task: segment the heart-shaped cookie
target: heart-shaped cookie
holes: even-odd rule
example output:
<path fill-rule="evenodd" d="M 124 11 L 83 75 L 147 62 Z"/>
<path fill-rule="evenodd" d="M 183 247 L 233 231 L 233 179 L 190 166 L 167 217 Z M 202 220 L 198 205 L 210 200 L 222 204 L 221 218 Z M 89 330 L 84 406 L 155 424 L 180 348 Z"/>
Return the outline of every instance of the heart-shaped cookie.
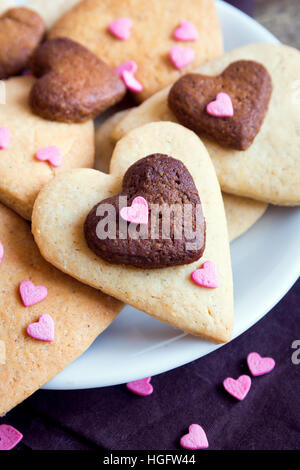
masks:
<path fill-rule="evenodd" d="M 127 170 L 122 183 L 122 191 L 119 195 L 106 199 L 95 206 L 87 217 L 84 228 L 86 240 L 91 250 L 103 259 L 111 263 L 129 265 L 146 269 L 150 269 L 189 264 L 197 260 L 202 256 L 205 246 L 205 222 L 198 192 L 192 177 L 182 162 L 168 156 L 160 154 L 153 154 L 142 159 L 135 163 Z M 106 230 L 103 237 L 99 232 L 98 228 L 103 223 L 110 223 L 112 228 L 116 228 L 116 233 L 112 230 L 110 238 Z M 131 233 L 130 226 L 121 222 L 125 221 L 135 224 L 145 225 L 144 229 L 139 230 L 139 234 Z M 113 211 L 108 222 L 106 209 L 109 205 Z M 121 197 L 128 200 L 128 207 L 121 207 Z"/>
<path fill-rule="evenodd" d="M 220 56 L 223 51 L 222 34 L 214 0 L 162 0 L 132 0 L 83 0 L 58 20 L 50 31 L 49 37 L 67 37 L 83 45 L 114 68 L 131 59 L 137 63 L 138 69 L 135 79 L 143 86 L 135 87 L 134 98 L 140 101 L 145 99 L 163 87 L 176 80 L 181 73 L 176 70 L 168 56 L 171 47 L 178 43 L 173 37 L 174 30 L 185 20 L 192 21 L 199 35 L 191 45 L 195 53 L 195 58 L 191 65 L 183 71 L 189 70 L 213 58 Z M 128 40 L 121 40 L 111 34 L 108 27 L 119 18 L 126 18 L 133 23 Z"/>
<path fill-rule="evenodd" d="M 267 204 L 247 198 L 238 197 L 224 193 L 222 193 L 225 210 L 230 242 L 245 232 L 263 215 L 267 208 Z M 109 172 L 109 167 L 111 158 L 115 145 L 114 132 L 120 121 L 131 113 L 136 113 L 136 107 L 131 110 L 121 111 L 115 114 L 103 123 L 96 132 L 95 144 L 96 148 L 95 161 L 95 168 L 106 173 Z M 118 170 L 116 167 L 116 174 L 118 174 Z"/>
<path fill-rule="evenodd" d="M 162 122 L 149 124 L 134 130 L 118 142 L 112 160 L 112 167 L 118 163 L 118 176 L 107 175 L 95 170 L 75 170 L 59 176 L 40 193 L 34 208 L 32 227 L 35 239 L 44 257 L 58 268 L 87 284 L 111 294 L 158 319 L 190 333 L 208 338 L 218 342 L 227 341 L 231 335 L 233 319 L 232 275 L 227 230 L 224 209 L 220 190 L 210 158 L 200 139 L 192 132 L 178 124 Z M 163 153 L 181 161 L 192 176 L 200 198 L 206 223 L 206 247 L 202 258 L 196 263 L 160 269 L 144 269 L 107 263 L 91 251 L 86 242 L 83 230 L 85 220 L 92 208 L 100 201 L 118 194 L 121 189 L 123 177 L 129 167 L 138 160 L 154 153 Z M 207 260 L 214 261 L 218 270 L 218 288 L 212 290 L 195 285 L 191 279 L 191 273 Z"/>
<path fill-rule="evenodd" d="M 267 70 L 263 65 L 253 61 L 236 61 L 228 66 L 220 75 L 213 77 L 197 74 L 188 74 L 179 79 L 172 87 L 168 96 L 168 102 L 169 106 L 180 123 L 193 130 L 201 136 L 208 136 L 220 144 L 239 150 L 245 150 L 251 145 L 261 126 L 267 111 L 272 91 L 272 80 Z"/>
<path fill-rule="evenodd" d="M 32 76 L 11 78 L 5 82 L 6 88 L 6 106 L 0 106 L 0 125 L 6 127 L 10 133 L 10 140 L 6 148 L 0 151 L 0 201 L 13 209 L 25 218 L 30 219 L 34 201 L 40 189 L 58 173 L 74 168 L 87 167 L 92 167 L 94 159 L 94 127 L 92 121 L 81 124 L 69 124 L 47 121 L 34 114 L 31 110 L 28 103 L 28 96 L 31 88 L 36 81 Z M 61 155 L 61 165 L 56 168 L 47 161 L 39 161 L 36 156 L 41 150 L 54 145 Z"/>
<path fill-rule="evenodd" d="M 300 145 L 300 109 L 297 97 L 297 86 L 300 74 L 300 51 L 287 46 L 270 44 L 250 44 L 226 53 L 220 58 L 206 64 L 195 70 L 203 75 L 215 76 L 222 73 L 231 63 L 241 60 L 254 61 L 264 64 L 272 79 L 273 89 L 268 111 L 259 132 L 250 147 L 244 151 L 237 151 L 222 146 L 210 139 L 202 139 L 213 161 L 222 190 L 226 192 L 280 205 L 300 205 L 300 160 L 298 156 L 298 149 Z M 167 100 L 169 88 L 159 92 L 137 108 L 133 110 L 122 120 L 113 133 L 115 142 L 132 129 L 147 123 L 155 121 L 178 121 L 170 109 Z"/>
<path fill-rule="evenodd" d="M 1 264 L 0 281 L 2 296 L 0 311 L 0 341 L 5 352 L 5 361 L 0 361 L 0 417 L 39 388 L 85 351 L 94 340 L 114 319 L 122 307 L 121 303 L 103 294 L 76 281 L 57 270 L 42 258 L 30 232 L 28 224 L 14 212 L 0 204 L 0 238 L 3 245 L 5 255 Z M 48 294 L 42 303 L 26 307 L 21 302 L 18 290 L 19 284 L 25 279 L 30 279 L 37 285 L 47 286 Z M 45 313 L 53 319 L 55 327 L 55 339 L 50 343 L 31 338 L 26 331 L 30 325 L 36 323 Z M 52 340 L 51 327 L 41 332 L 47 333 L 43 340 Z"/>
<path fill-rule="evenodd" d="M 126 89 L 121 79 L 109 66 L 87 49 L 79 44 L 67 38 L 57 38 L 47 41 L 36 50 L 31 62 L 31 68 L 35 76 L 39 77 L 32 89 L 30 95 L 30 103 L 34 112 L 46 119 L 68 122 L 83 122 L 96 116 L 121 100 L 125 94 Z"/>
<path fill-rule="evenodd" d="M 46 30 L 44 22 L 40 16 L 35 12 L 27 8 L 12 8 L 5 11 L 0 17 L 0 79 L 7 78 L 13 75 L 17 75 L 25 69 L 35 49 L 42 40 Z"/>

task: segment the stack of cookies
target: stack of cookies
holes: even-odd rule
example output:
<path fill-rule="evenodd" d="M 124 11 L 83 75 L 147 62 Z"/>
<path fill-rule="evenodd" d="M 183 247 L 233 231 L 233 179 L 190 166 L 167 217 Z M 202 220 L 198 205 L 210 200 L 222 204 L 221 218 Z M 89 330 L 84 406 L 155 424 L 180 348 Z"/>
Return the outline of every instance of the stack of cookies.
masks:
<path fill-rule="evenodd" d="M 73 8 L 65 12 L 65 3 L 58 0 L 45 9 L 45 1 L 30 0 L 27 8 L 12 8 L 4 11 L 0 19 L 0 279 L 3 300 L 0 315 L 0 416 L 40 387 L 88 348 L 93 341 L 116 317 L 126 303 L 185 332 L 218 343 L 230 340 L 233 326 L 233 289 L 229 242 L 248 230 L 266 211 L 268 204 L 287 206 L 300 205 L 300 112 L 294 86 L 300 75 L 300 52 L 284 45 L 252 44 L 223 54 L 222 35 L 213 0 L 152 0 L 150 10 L 148 0 L 94 0 L 72 1 Z M 95 134 L 94 119 L 100 117 L 102 124 Z"/>

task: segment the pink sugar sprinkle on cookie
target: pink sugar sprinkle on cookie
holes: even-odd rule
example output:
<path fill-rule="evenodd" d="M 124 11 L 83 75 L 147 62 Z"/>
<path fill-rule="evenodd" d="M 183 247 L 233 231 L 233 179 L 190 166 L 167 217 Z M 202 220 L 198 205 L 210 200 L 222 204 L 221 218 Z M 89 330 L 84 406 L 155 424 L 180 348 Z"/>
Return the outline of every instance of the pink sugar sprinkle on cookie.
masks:
<path fill-rule="evenodd" d="M 130 207 L 123 207 L 120 212 L 121 217 L 126 221 L 129 222 L 137 224 L 148 224 L 148 212 L 149 210 L 147 201 L 142 197 L 136 197 L 132 202 L 132 203 Z"/>
<path fill-rule="evenodd" d="M 217 94 L 216 99 L 216 100 L 211 102 L 208 104 L 206 109 L 208 114 L 215 117 L 231 117 L 234 115 L 234 111 L 232 101 L 230 97 L 227 93 L 222 92 L 222 93 Z"/>
<path fill-rule="evenodd" d="M 257 352 L 253 352 L 248 354 L 247 359 L 247 363 L 250 371 L 253 376 L 260 376 L 266 374 L 270 372 L 274 369 L 275 365 L 275 360 L 271 357 L 261 357 Z"/>
<path fill-rule="evenodd" d="M 34 305 L 44 300 L 47 296 L 47 288 L 44 286 L 35 286 L 31 281 L 25 280 L 20 283 L 19 290 L 21 298 L 23 303 L 26 307 Z"/>
<path fill-rule="evenodd" d="M 9 425 L 4 424 L 0 425 L 0 451 L 7 451 L 11 450 L 22 440 L 23 436 L 18 430 L 11 426 Z"/>
<path fill-rule="evenodd" d="M 244 399 L 248 393 L 250 389 L 251 385 L 251 378 L 247 375 L 241 375 L 238 379 L 234 379 L 230 377 L 226 378 L 223 382 L 223 385 L 226 391 L 231 395 L 240 401 Z"/>
<path fill-rule="evenodd" d="M 207 261 L 203 263 L 202 268 L 198 269 L 193 272 L 191 276 L 194 283 L 202 287 L 204 287 L 214 289 L 218 287 L 218 276 L 216 264 L 211 261 Z"/>
<path fill-rule="evenodd" d="M 181 447 L 185 449 L 191 450 L 195 450 L 204 449 L 208 448 L 209 446 L 206 434 L 202 427 L 200 425 L 196 424 L 191 424 L 189 427 L 189 433 L 181 437 L 180 442 Z"/>
<path fill-rule="evenodd" d="M 131 29 L 133 24 L 132 20 L 129 18 L 123 17 L 117 19 L 110 24 L 108 28 L 111 34 L 117 38 L 122 40 L 126 40 L 129 39 L 131 33 Z"/>
<path fill-rule="evenodd" d="M 140 396 L 148 396 L 152 394 L 153 392 L 153 388 L 151 384 L 150 383 L 151 377 L 148 377 L 143 379 L 127 383 L 126 385 L 127 389 L 131 391 L 133 393 Z"/>
<path fill-rule="evenodd" d="M 4 248 L 2 243 L 0 241 L 0 263 L 2 262 L 4 254 Z"/>
<path fill-rule="evenodd" d="M 173 34 L 173 36 L 176 40 L 181 41 L 194 41 L 198 39 L 199 38 L 199 34 L 196 27 L 191 21 L 185 20 L 180 23 L 179 27 L 176 28 Z"/>
<path fill-rule="evenodd" d="M 189 48 L 184 48 L 174 45 L 170 50 L 169 55 L 172 62 L 175 68 L 179 70 L 187 66 L 194 60 L 195 56 L 195 52 L 193 49 Z"/>
<path fill-rule="evenodd" d="M 9 145 L 11 137 L 11 133 L 9 129 L 6 127 L 0 127 L 0 148 L 1 150 L 6 149 Z"/>
<path fill-rule="evenodd" d="M 56 146 L 49 146 L 39 150 L 36 154 L 36 158 L 41 161 L 48 161 L 52 166 L 57 167 L 61 166 L 62 162 L 62 156 L 60 151 L 58 147 Z"/>
<path fill-rule="evenodd" d="M 120 64 L 117 68 L 116 66 L 115 71 L 121 78 L 124 71 L 127 71 L 132 74 L 134 75 L 136 72 L 138 68 L 138 67 L 135 61 L 131 60 L 130 60 Z"/>
<path fill-rule="evenodd" d="M 51 342 L 55 341 L 54 340 L 54 322 L 51 316 L 47 314 L 44 314 L 40 316 L 39 321 L 28 325 L 27 330 L 27 334 L 33 338 L 40 341 Z"/>
<path fill-rule="evenodd" d="M 130 90 L 134 92 L 141 92 L 143 89 L 143 85 L 135 78 L 133 74 L 125 70 L 121 75 L 124 83 L 126 87 Z"/>

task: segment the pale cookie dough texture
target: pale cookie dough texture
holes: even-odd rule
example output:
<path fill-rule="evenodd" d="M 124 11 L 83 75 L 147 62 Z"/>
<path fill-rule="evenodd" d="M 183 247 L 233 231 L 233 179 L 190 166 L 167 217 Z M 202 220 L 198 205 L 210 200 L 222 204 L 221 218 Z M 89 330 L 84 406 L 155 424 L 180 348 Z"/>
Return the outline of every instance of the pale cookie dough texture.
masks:
<path fill-rule="evenodd" d="M 54 22 L 60 18 L 64 14 L 81 0 L 28 0 L 25 6 L 35 11 L 40 14 L 40 16 L 44 19 L 45 23 L 48 28 L 52 26 Z"/>
<path fill-rule="evenodd" d="M 243 59 L 256 61 L 262 63 L 268 70 L 272 78 L 274 87 L 268 111 L 263 124 L 252 145 L 245 151 L 238 151 L 223 147 L 208 139 L 202 139 L 213 161 L 222 190 L 228 193 L 251 198 L 279 205 L 300 205 L 300 160 L 299 156 L 300 142 L 300 117 L 299 94 L 300 60 L 300 51 L 287 46 L 267 44 L 251 44 L 232 51 L 217 59 L 198 68 L 197 72 L 209 75 L 218 75 L 232 62 Z M 147 122 L 167 120 L 176 122 L 176 118 L 168 107 L 167 100 L 169 88 L 159 92 L 133 111 L 123 119 L 113 134 L 114 139 L 118 140 L 130 130 Z"/>
<path fill-rule="evenodd" d="M 192 132 L 174 123 L 153 123 L 134 130 L 117 143 L 113 156 L 113 161 L 118 161 L 121 154 L 123 169 L 118 177 L 87 169 L 75 170 L 59 176 L 42 190 L 36 201 L 33 213 L 32 231 L 43 256 L 58 268 L 86 284 L 101 290 L 147 313 L 160 320 L 194 335 L 201 336 L 217 342 L 224 342 L 230 340 L 233 324 L 233 291 L 231 266 L 227 228 L 221 193 L 214 169 L 208 154 L 200 139 Z M 193 177 L 200 196 L 207 227 L 206 232 L 206 246 L 203 257 L 193 264 L 167 268 L 149 270 L 107 263 L 93 253 L 87 246 L 83 232 L 83 225 L 90 210 L 101 200 L 118 194 L 121 190 L 122 176 L 127 167 L 139 159 L 154 153 L 162 153 L 182 160 Z M 208 289 L 195 285 L 191 280 L 191 273 L 209 259 L 216 264 L 219 278 L 219 286 L 215 289 Z"/>
<path fill-rule="evenodd" d="M 230 242 L 247 231 L 265 212 L 268 206 L 266 203 L 244 198 L 222 193 L 227 221 Z M 115 114 L 99 127 L 95 135 L 95 169 L 108 173 L 112 154 L 115 146 L 115 142 L 111 135 L 117 124 L 129 113 L 133 110 L 125 110 Z M 118 174 L 118 168 L 114 168 L 116 176 Z"/>
<path fill-rule="evenodd" d="M 119 122 L 131 111 L 129 110 L 125 110 L 117 113 L 113 115 L 104 122 L 98 129 L 95 134 L 95 163 L 94 168 L 105 173 L 109 173 L 110 160 L 115 146 L 115 142 L 113 138 L 111 138 L 111 134 L 114 129 Z"/>
<path fill-rule="evenodd" d="M 94 160 L 94 129 L 92 121 L 81 124 L 68 124 L 48 121 L 32 113 L 28 103 L 29 92 L 35 80 L 29 76 L 8 79 L 5 83 L 6 91 L 6 105 L 0 105 L 0 126 L 8 127 L 11 133 L 10 145 L 5 149 L 0 151 L 0 201 L 17 212 L 26 219 L 30 219 L 35 198 L 42 187 L 52 179 L 55 175 L 70 169 L 85 167 L 89 168 L 93 166 Z M 56 169 L 48 163 L 37 160 L 34 156 L 38 150 L 51 145 L 56 145 L 60 149 L 62 156 L 62 165 Z"/>
<path fill-rule="evenodd" d="M 76 281 L 57 270 L 42 258 L 31 234 L 29 225 L 14 212 L 0 204 L 0 239 L 4 249 L 4 255 L 0 268 L 1 301 L 0 314 L 0 417 L 42 386 L 85 351 L 100 333 L 110 325 L 123 306 L 120 302 Z M 27 325 L 38 320 L 41 314 L 49 314 L 53 318 L 55 326 L 55 339 L 53 343 L 47 343 L 30 338 L 26 332 Z M 46 299 L 36 305 L 26 308 L 21 301 L 18 290 L 20 283 L 24 280 L 30 280 L 36 285 L 45 285 L 49 291 Z M 1 359 L 1 342 L 5 343 L 6 357 L 4 363 Z"/>
<path fill-rule="evenodd" d="M 61 18 L 57 22 L 49 33 L 50 37 L 68 37 L 82 44 L 111 66 L 115 67 L 129 60 L 135 61 L 138 66 L 136 77 L 142 84 L 145 89 L 141 92 L 134 95 L 141 102 L 160 89 L 176 80 L 183 74 L 201 64 L 222 54 L 223 50 L 222 33 L 213 0 L 84 0 Z M 176 70 L 169 59 L 169 49 L 175 45 L 192 48 L 195 52 L 195 58 L 192 64 L 180 71 Z M 176 41 L 172 37 L 174 29 L 184 20 L 189 20 L 194 23 L 199 33 L 199 40 L 185 43 Z M 110 23 L 121 17 L 129 17 L 133 23 L 130 38 L 125 41 L 120 40 L 111 35 L 108 30 Z"/>

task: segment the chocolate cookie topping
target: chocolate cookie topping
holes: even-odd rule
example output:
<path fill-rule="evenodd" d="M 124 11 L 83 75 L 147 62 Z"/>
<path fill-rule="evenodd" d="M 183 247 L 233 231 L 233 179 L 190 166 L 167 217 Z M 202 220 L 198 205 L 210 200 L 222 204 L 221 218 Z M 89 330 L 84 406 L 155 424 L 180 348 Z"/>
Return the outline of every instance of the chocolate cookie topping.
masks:
<path fill-rule="evenodd" d="M 126 91 L 125 86 L 114 70 L 83 46 L 67 38 L 56 38 L 47 41 L 36 50 L 32 60 L 31 67 L 34 74 L 38 79 L 31 90 L 30 103 L 34 112 L 47 119 L 65 122 L 83 122 L 96 116 L 122 99 Z"/>
<path fill-rule="evenodd" d="M 109 263 L 130 265 L 141 268 L 151 269 L 192 263 L 201 257 L 205 248 L 205 222 L 198 192 L 192 177 L 182 162 L 166 155 L 154 154 L 141 159 L 130 167 L 124 176 L 122 192 L 118 195 L 102 201 L 93 208 L 87 217 L 84 226 L 85 237 L 88 245 L 92 251 Z M 132 201 L 138 196 L 142 197 L 147 201 L 149 210 L 149 222 L 146 226 L 131 224 L 120 219 L 121 199 L 125 199 L 125 206 L 131 206 Z M 112 229 L 109 233 L 112 237 L 104 238 L 100 228 L 106 224 Z"/>
<path fill-rule="evenodd" d="M 264 66 L 254 61 L 241 60 L 230 64 L 221 75 L 213 77 L 197 74 L 188 74 L 179 79 L 172 87 L 169 93 L 168 100 L 169 106 L 180 123 L 201 135 L 212 138 L 220 144 L 239 150 L 246 150 L 252 143 L 260 129 L 268 109 L 272 91 L 272 79 Z M 233 117 L 217 117 L 209 115 L 206 109 L 207 105 L 216 99 L 217 94 L 222 92 L 227 93 L 232 101 L 234 112 Z"/>

